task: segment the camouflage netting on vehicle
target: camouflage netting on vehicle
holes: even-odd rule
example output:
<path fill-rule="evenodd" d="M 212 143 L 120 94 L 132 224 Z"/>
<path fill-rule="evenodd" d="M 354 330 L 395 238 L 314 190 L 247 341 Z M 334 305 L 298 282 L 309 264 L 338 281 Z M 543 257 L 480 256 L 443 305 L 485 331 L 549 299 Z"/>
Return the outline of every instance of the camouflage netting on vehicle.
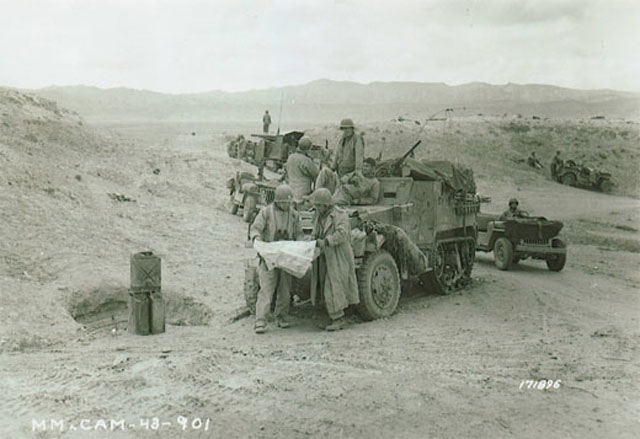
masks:
<path fill-rule="evenodd" d="M 428 267 L 428 260 L 426 256 L 401 228 L 392 225 L 373 222 L 367 222 L 364 227 L 367 229 L 374 230 L 385 237 L 385 242 L 382 247 L 390 252 L 396 261 L 399 261 L 399 267 L 401 271 L 405 270 L 412 275 L 421 275 Z"/>
<path fill-rule="evenodd" d="M 543 217 L 529 217 L 527 218 L 518 218 L 510 219 L 505 221 L 505 234 L 509 239 L 513 238 L 531 240 L 547 240 L 557 235 L 563 227 L 563 222 L 548 220 Z"/>
<path fill-rule="evenodd" d="M 410 177 L 415 180 L 426 181 L 441 181 L 452 191 L 457 193 L 474 194 L 477 192 L 472 169 L 457 165 L 447 161 L 430 161 L 424 160 L 420 161 L 410 158 L 405 159 L 393 159 L 380 163 L 376 170 L 376 177 Z"/>

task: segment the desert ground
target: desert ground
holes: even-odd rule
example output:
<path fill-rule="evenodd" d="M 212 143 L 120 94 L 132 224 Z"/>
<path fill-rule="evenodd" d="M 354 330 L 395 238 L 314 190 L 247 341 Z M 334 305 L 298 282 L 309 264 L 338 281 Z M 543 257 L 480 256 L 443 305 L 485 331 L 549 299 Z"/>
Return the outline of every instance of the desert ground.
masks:
<path fill-rule="evenodd" d="M 352 314 L 350 327 L 332 334 L 316 328 L 324 316 L 322 309 L 294 309 L 294 327 L 254 335 L 252 318 L 230 320 L 243 305 L 243 261 L 252 251 L 245 248 L 247 224 L 228 213 L 226 180 L 239 170 L 255 170 L 251 165 L 227 157 L 225 143 L 230 134 L 258 132 L 259 126 L 166 122 L 110 125 L 87 121 L 47 100 L 9 90 L 0 91 L 0 307 L 3 317 L 0 323 L 0 437 L 26 437 L 399 438 L 640 438 L 640 209 L 639 190 L 640 124 L 626 120 L 570 120 L 480 116 L 430 123 L 420 132 L 417 124 L 387 121 L 362 124 L 369 156 L 401 154 L 420 135 L 424 144 L 417 158 L 451 159 L 473 167 L 480 194 L 493 198 L 483 209 L 491 213 L 505 210 L 507 199 L 516 196 L 527 211 L 562 221 L 570 252 L 563 272 L 550 273 L 542 261 L 523 261 L 507 273 L 496 269 L 491 254 L 478 253 L 469 288 L 444 297 L 407 285 L 396 313 L 387 319 L 365 323 Z M 162 257 L 162 285 L 167 304 L 167 329 L 163 335 L 137 336 L 126 333 L 130 254 L 147 249 Z M 618 182 L 612 195 L 563 186 L 521 162 L 533 149 L 546 164 L 556 149 L 612 171 Z M 339 131 L 331 124 L 304 127 L 315 142 L 334 144 Z M 522 380 L 560 380 L 558 388 L 527 389 Z M 125 428 L 106 432 L 101 421 L 122 420 Z"/>

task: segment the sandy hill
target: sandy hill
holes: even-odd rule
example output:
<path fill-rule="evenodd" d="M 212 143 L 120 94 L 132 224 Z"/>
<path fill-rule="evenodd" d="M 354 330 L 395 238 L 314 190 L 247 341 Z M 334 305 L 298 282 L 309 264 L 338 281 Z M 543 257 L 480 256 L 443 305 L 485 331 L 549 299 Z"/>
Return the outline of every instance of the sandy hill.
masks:
<path fill-rule="evenodd" d="M 640 118 L 640 94 L 611 90 L 578 90 L 546 85 L 526 84 L 493 85 L 484 83 L 473 83 L 455 86 L 437 83 L 397 82 L 363 84 L 341 81 L 319 80 L 302 85 L 232 93 L 217 91 L 203 93 L 175 95 L 123 88 L 105 89 L 84 86 L 52 87 L 33 91 L 39 95 L 58 101 L 61 105 L 75 109 L 89 120 L 99 122 L 166 120 L 183 120 L 246 121 L 259 120 L 266 108 L 277 118 L 282 104 L 282 120 L 308 124 L 338 121 L 346 115 L 362 121 L 384 121 L 403 115 L 422 117 L 453 107 L 459 116 L 518 114 L 546 117 L 590 117 L 599 115 L 618 118 Z"/>
<path fill-rule="evenodd" d="M 0 89 L 0 216 L 3 226 L 0 230 L 0 296 L 8 316 L 0 326 L 2 337 L 0 350 L 11 350 L 48 343 L 41 334 L 50 334 L 52 340 L 77 328 L 73 321 L 78 307 L 90 313 L 92 304 L 86 298 L 97 297 L 109 301 L 110 296 L 117 306 L 126 305 L 129 256 L 132 252 L 150 250 L 165 254 L 177 245 L 169 239 L 183 215 L 180 210 L 187 204 L 190 211 L 199 202 L 205 203 L 211 191 L 202 185 L 202 174 L 188 175 L 181 180 L 168 176 L 178 170 L 180 175 L 199 158 L 186 155 L 175 161 L 162 159 L 158 152 L 142 150 L 115 134 L 88 126 L 78 114 L 60 107 L 53 101 L 12 90 Z M 168 290 L 178 297 L 183 289 L 168 282 Z M 189 232 L 182 230 L 180 241 L 187 244 Z M 170 217 L 156 225 L 154 220 L 162 214 Z M 177 308 L 173 320 L 183 319 Z M 204 309 L 197 318 L 204 318 L 208 311 Z M 171 268 L 171 258 L 164 262 Z M 175 307 L 180 308 L 179 298 Z"/>

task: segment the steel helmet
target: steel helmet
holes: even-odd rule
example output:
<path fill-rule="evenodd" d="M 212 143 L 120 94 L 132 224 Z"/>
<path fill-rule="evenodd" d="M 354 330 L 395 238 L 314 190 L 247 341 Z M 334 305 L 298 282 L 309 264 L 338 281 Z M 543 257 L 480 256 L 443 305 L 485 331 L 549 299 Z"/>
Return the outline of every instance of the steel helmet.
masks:
<path fill-rule="evenodd" d="M 281 185 L 277 187 L 275 191 L 274 202 L 289 203 L 293 201 L 294 195 L 292 190 L 290 186 L 286 185 Z"/>
<path fill-rule="evenodd" d="M 510 199 L 508 204 L 510 205 L 516 203 L 514 204 L 519 205 L 519 201 L 517 199 L 513 198 L 511 199 Z"/>
<path fill-rule="evenodd" d="M 332 205 L 332 195 L 330 191 L 326 188 L 319 188 L 314 191 L 310 196 L 310 199 L 313 205 Z"/>
<path fill-rule="evenodd" d="M 298 141 L 298 145 L 299 149 L 306 151 L 312 148 L 312 141 L 306 136 L 304 136 Z"/>
<path fill-rule="evenodd" d="M 344 119 L 342 119 L 340 123 L 340 129 L 351 128 L 355 128 L 352 119 L 346 118 Z"/>

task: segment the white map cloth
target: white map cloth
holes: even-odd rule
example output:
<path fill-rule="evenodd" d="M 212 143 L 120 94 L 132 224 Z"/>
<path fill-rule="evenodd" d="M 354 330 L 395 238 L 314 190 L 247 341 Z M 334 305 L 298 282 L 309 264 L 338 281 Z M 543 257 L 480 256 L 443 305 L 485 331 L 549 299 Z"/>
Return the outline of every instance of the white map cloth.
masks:
<path fill-rule="evenodd" d="M 264 242 L 255 240 L 254 243 L 254 248 L 264 260 L 268 269 L 279 268 L 298 278 L 302 278 L 309 269 L 313 260 L 316 241 L 290 241 Z"/>

